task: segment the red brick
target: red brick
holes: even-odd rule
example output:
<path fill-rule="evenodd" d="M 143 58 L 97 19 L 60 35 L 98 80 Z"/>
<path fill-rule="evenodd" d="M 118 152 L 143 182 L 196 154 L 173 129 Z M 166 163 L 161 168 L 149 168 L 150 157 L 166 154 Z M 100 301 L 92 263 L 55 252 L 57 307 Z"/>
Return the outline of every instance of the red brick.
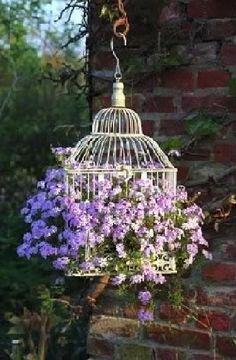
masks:
<path fill-rule="evenodd" d="M 182 157 L 183 160 L 194 161 L 199 161 L 204 160 L 202 161 L 210 160 L 210 155 L 211 157 L 210 150 L 208 149 L 200 148 L 196 150 L 198 151 L 193 151 L 192 153 L 190 149 L 190 151 L 183 154 Z"/>
<path fill-rule="evenodd" d="M 143 108 L 144 100 L 144 96 L 139 94 L 137 94 L 130 96 L 131 95 L 126 95 L 126 107 L 129 108 L 133 109 L 137 112 L 139 113 L 142 112 Z"/>
<path fill-rule="evenodd" d="M 183 90 L 190 91 L 194 89 L 194 77 L 192 72 L 187 70 L 179 69 L 177 70 L 171 70 L 167 71 L 162 75 L 161 80 L 160 86 L 170 88 L 181 89 Z"/>
<path fill-rule="evenodd" d="M 192 48 L 191 54 L 192 58 L 191 63 L 195 65 L 199 65 L 214 64 L 217 60 L 218 55 L 217 54 L 218 47 L 217 42 L 209 41 L 210 42 L 205 42 L 197 43 L 195 44 L 193 50 Z"/>
<path fill-rule="evenodd" d="M 92 109 L 94 113 L 95 113 L 104 108 L 111 106 L 111 96 L 98 96 L 100 97 L 95 97 L 93 98 L 93 102 Z"/>
<path fill-rule="evenodd" d="M 90 335 L 95 338 L 112 339 L 116 339 L 117 337 L 132 338 L 138 338 L 139 330 L 139 325 L 137 321 L 132 319 L 114 317 L 102 316 L 93 316 L 90 322 Z"/>
<path fill-rule="evenodd" d="M 228 244 L 224 246 L 224 255 L 223 255 L 225 259 L 232 260 L 236 260 L 236 244 Z"/>
<path fill-rule="evenodd" d="M 143 78 L 136 84 L 135 89 L 137 91 L 143 93 L 141 94 L 149 93 L 153 92 L 153 88 L 154 90 L 159 84 L 160 79 L 159 78 L 157 75 L 158 74 L 154 74 L 148 75 L 149 74 L 144 74 Z"/>
<path fill-rule="evenodd" d="M 229 337 L 218 337 L 216 340 L 216 348 L 219 353 L 224 356 L 235 356 L 236 358 L 236 345 L 235 336 L 231 338 Z"/>
<path fill-rule="evenodd" d="M 167 113 L 171 113 L 176 112 L 176 109 L 174 105 L 174 101 L 173 97 L 163 97 L 159 96 L 153 95 L 147 97 L 146 104 L 144 111 L 147 112 L 152 112 Z"/>
<path fill-rule="evenodd" d="M 211 291 L 199 289 L 198 292 L 197 299 L 197 303 L 200 305 L 221 306 L 219 307 L 226 306 L 236 306 L 236 290 L 221 292 L 223 291 Z"/>
<path fill-rule="evenodd" d="M 96 55 L 93 56 L 92 61 L 92 65 L 94 70 L 101 70 L 105 69 L 106 70 L 113 70 L 115 65 L 115 61 L 113 56 L 111 52 L 101 52 Z"/>
<path fill-rule="evenodd" d="M 236 15 L 236 11 L 235 0 L 229 0 L 225 3 L 224 1 L 220 0 L 191 0 L 188 6 L 187 13 L 188 11 L 188 16 L 194 18 L 214 18 L 235 17 Z"/>
<path fill-rule="evenodd" d="M 214 147 L 215 160 L 219 162 L 232 162 L 236 161 L 236 148 L 235 144 L 216 144 L 215 149 Z"/>
<path fill-rule="evenodd" d="M 168 304 L 161 304 L 160 309 L 160 318 L 163 319 L 167 319 L 171 320 L 176 323 L 185 323 L 187 320 L 188 314 L 186 310 L 182 308 L 176 308 Z"/>
<path fill-rule="evenodd" d="M 176 350 L 168 349 L 156 349 L 154 353 L 155 353 L 155 355 L 154 359 L 163 360 L 174 360 L 179 359 L 178 354 Z"/>
<path fill-rule="evenodd" d="M 198 319 L 197 326 L 203 328 L 211 328 L 215 330 L 223 331 L 227 331 L 230 330 L 231 326 L 231 322 L 229 316 L 223 313 L 218 312 L 214 311 L 205 311 L 200 314 L 199 313 Z"/>
<path fill-rule="evenodd" d="M 168 119 L 163 119 L 161 121 L 159 133 L 161 135 L 170 136 L 183 135 L 186 131 L 185 132 L 184 122 L 180 120 Z"/>
<path fill-rule="evenodd" d="M 225 101 L 226 102 L 226 106 L 228 109 L 228 111 L 233 113 L 236 112 L 236 102 L 234 97 L 227 97 Z"/>
<path fill-rule="evenodd" d="M 87 343 L 87 350 L 90 355 L 103 356 L 113 356 L 114 354 L 114 346 L 111 342 L 104 340 L 93 338 L 89 337 Z"/>
<path fill-rule="evenodd" d="M 236 45 L 234 44 L 226 44 L 228 43 L 224 44 L 221 51 L 221 55 L 223 64 L 228 65 L 236 65 Z M 236 9 L 236 6 L 235 7 Z"/>
<path fill-rule="evenodd" d="M 197 87 L 202 88 L 221 87 L 226 87 L 231 77 L 229 73 L 223 70 L 208 70 L 206 71 L 202 71 L 198 73 L 198 78 Z"/>
<path fill-rule="evenodd" d="M 236 35 L 236 21 L 234 20 L 227 20 L 223 19 L 225 20 L 214 20 L 208 21 L 207 26 L 204 37 L 207 40 L 223 40 L 227 37 L 231 37 Z"/>
<path fill-rule="evenodd" d="M 178 180 L 181 182 L 186 181 L 187 178 L 189 173 L 189 167 L 185 166 L 178 166 Z"/>
<path fill-rule="evenodd" d="M 218 356 L 206 355 L 199 354 L 197 355 L 193 355 L 191 359 L 194 360 L 220 360 Z"/>
<path fill-rule="evenodd" d="M 236 275 L 236 265 L 232 264 L 222 263 L 209 263 L 209 264 L 205 266 L 202 273 L 203 279 L 207 281 L 211 281 L 221 283 L 231 282 L 235 281 Z"/>
<path fill-rule="evenodd" d="M 124 308 L 123 311 L 125 317 L 133 319 L 137 319 L 139 310 L 140 308 L 141 307 L 135 304 L 131 304 L 133 305 L 130 305 Z"/>
<path fill-rule="evenodd" d="M 201 349 L 206 350 L 210 348 L 210 337 L 208 333 L 195 330 L 185 329 L 178 329 L 168 326 L 163 326 L 156 324 L 151 325 L 147 328 L 146 337 L 149 340 L 157 341 L 158 343 L 167 345 L 176 346 L 184 346 L 187 344 L 189 348 L 194 349 Z"/>
<path fill-rule="evenodd" d="M 159 21 L 161 24 L 171 22 L 180 20 L 181 16 L 180 8 L 178 2 L 175 0 L 171 0 L 169 4 L 163 8 L 159 17 Z"/>
<path fill-rule="evenodd" d="M 145 135 L 152 136 L 154 131 L 154 121 L 150 120 L 145 120 L 143 121 L 142 122 L 142 126 L 143 132 Z"/>
<path fill-rule="evenodd" d="M 193 94 L 189 95 L 187 95 L 183 96 L 182 101 L 182 110 L 187 112 L 189 111 L 201 109 L 205 109 L 216 112 L 224 112 L 227 110 L 230 112 L 235 112 L 236 110 L 236 102 L 233 98 L 221 95 L 207 95 L 197 96 Z"/>

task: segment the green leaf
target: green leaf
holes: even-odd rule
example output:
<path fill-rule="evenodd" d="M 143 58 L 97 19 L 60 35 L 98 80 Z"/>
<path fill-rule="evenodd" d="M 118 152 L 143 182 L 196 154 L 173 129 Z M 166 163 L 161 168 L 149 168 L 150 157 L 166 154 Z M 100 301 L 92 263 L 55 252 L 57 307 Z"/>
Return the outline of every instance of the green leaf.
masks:
<path fill-rule="evenodd" d="M 102 18 L 108 18 L 110 22 L 112 22 L 115 15 L 115 13 L 111 11 L 110 7 L 106 4 L 104 4 L 101 9 L 99 17 L 100 16 Z"/>
<path fill-rule="evenodd" d="M 236 78 L 232 78 L 229 82 L 228 87 L 229 85 L 229 95 L 234 96 L 232 97 L 236 97 Z"/>
<path fill-rule="evenodd" d="M 161 143 L 161 146 L 164 151 L 167 151 L 175 149 L 179 149 L 183 147 L 185 142 L 183 137 L 177 137 L 173 138 L 166 140 Z"/>
<path fill-rule="evenodd" d="M 222 128 L 223 124 L 218 122 L 220 121 L 216 118 L 212 117 L 206 113 L 200 112 L 199 114 L 192 118 L 185 121 L 185 126 L 188 133 L 190 135 L 197 138 L 206 136 L 218 133 Z"/>

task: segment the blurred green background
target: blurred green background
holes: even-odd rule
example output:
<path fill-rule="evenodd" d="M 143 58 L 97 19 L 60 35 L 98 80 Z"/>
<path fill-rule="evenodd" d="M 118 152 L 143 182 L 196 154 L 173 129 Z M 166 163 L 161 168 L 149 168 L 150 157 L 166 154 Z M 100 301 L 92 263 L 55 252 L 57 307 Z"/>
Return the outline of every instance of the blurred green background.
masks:
<path fill-rule="evenodd" d="M 76 314 L 77 306 L 81 294 L 79 281 L 66 281 L 57 274 L 52 271 L 50 267 L 37 260 L 29 261 L 17 258 L 16 247 L 21 241 L 24 230 L 24 224 L 20 214 L 20 209 L 35 186 L 36 179 L 42 178 L 46 168 L 55 164 L 50 146 L 72 146 L 89 127 L 89 112 L 85 94 L 80 91 L 85 84 L 82 70 L 84 63 L 80 44 L 72 45 L 61 51 L 60 47 L 66 40 L 72 30 L 65 22 L 54 23 L 55 17 L 58 13 L 57 9 L 62 7 L 65 1 L 22 0 L 0 1 L 0 215 L 0 359 L 27 360 L 62 359 L 85 359 L 85 347 L 80 325 L 81 317 Z M 20 339 L 20 345 L 13 346 L 10 341 Z"/>

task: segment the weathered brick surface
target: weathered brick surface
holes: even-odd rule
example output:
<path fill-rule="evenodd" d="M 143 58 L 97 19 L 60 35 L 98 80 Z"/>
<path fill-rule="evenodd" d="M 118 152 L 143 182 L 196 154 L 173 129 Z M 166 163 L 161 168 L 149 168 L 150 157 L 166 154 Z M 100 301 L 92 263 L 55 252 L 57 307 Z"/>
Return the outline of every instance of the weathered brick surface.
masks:
<path fill-rule="evenodd" d="M 192 360 L 220 360 L 220 358 L 216 355 L 217 356 L 212 355 L 208 355 L 198 354 L 197 355 L 193 355 L 192 358 Z"/>
<path fill-rule="evenodd" d="M 233 359 L 235 359 L 236 357 L 236 347 L 235 336 L 233 337 L 218 337 L 216 341 L 216 348 L 219 353 L 220 354 L 226 357 L 228 356 L 229 357 Z"/>
<path fill-rule="evenodd" d="M 174 104 L 174 100 L 173 97 L 164 97 L 153 95 L 149 95 L 151 96 L 147 96 L 145 106 L 145 112 L 151 112 L 168 113 L 172 113 L 176 111 L 176 108 Z"/>
<path fill-rule="evenodd" d="M 236 244 L 231 242 L 231 243 L 226 244 L 223 249 L 223 257 L 224 259 L 236 261 Z"/>
<path fill-rule="evenodd" d="M 231 43 L 227 43 L 223 45 L 221 53 L 222 59 L 223 64 L 228 65 L 236 65 L 236 45 Z"/>
<path fill-rule="evenodd" d="M 151 348 L 146 346 L 141 346 L 137 344 L 123 344 L 117 347 L 117 355 L 116 359 L 119 360 L 129 360 L 133 359 L 146 360 L 151 360 L 153 359 L 152 352 Z"/>
<path fill-rule="evenodd" d="M 219 283 L 225 283 L 223 284 L 229 283 L 233 283 L 236 279 L 236 265 L 232 264 L 224 263 L 208 263 L 203 269 L 202 275 L 204 280 Z"/>
<path fill-rule="evenodd" d="M 235 1 L 233 0 L 227 0 L 227 3 L 223 3 L 225 2 L 221 0 L 190 0 L 188 7 L 188 15 L 189 17 L 198 18 L 217 18 L 232 17 L 236 17 L 236 12 Z"/>
<path fill-rule="evenodd" d="M 228 83 L 231 77 L 230 73 L 223 70 L 206 70 L 198 73 L 198 79 L 197 86 L 200 88 L 208 88 L 223 87 L 227 86 Z"/>
<path fill-rule="evenodd" d="M 225 313 L 213 311 L 208 311 L 207 310 L 200 312 L 200 313 L 197 320 L 197 325 L 198 327 L 208 329 L 206 328 L 222 331 L 227 331 L 231 329 L 231 320 L 229 316 L 230 315 L 225 314 Z"/>
<path fill-rule="evenodd" d="M 178 178 L 181 183 L 184 183 L 188 177 L 189 171 L 189 167 L 185 166 L 180 166 L 182 165 L 178 166 Z"/>
<path fill-rule="evenodd" d="M 184 124 L 184 122 L 180 120 L 168 119 L 163 119 L 160 124 L 159 135 L 174 136 L 178 135 L 182 135 L 186 132 Z"/>
<path fill-rule="evenodd" d="M 93 98 L 93 109 L 92 109 L 94 113 L 95 113 L 102 109 L 102 108 L 106 108 L 110 106 L 110 96 L 98 96 Z"/>
<path fill-rule="evenodd" d="M 236 112 L 236 103 L 234 99 L 228 96 L 222 95 L 217 95 L 213 94 L 209 95 L 194 95 L 190 94 L 192 95 L 184 95 L 182 99 L 182 110 L 186 112 L 196 110 L 204 109 L 207 111 L 211 111 L 221 113 L 227 111 L 227 110 L 231 112 Z"/>
<path fill-rule="evenodd" d="M 187 321 L 188 315 L 188 311 L 187 311 L 182 308 L 177 308 L 165 303 L 162 303 L 160 307 L 160 318 L 163 319 L 168 319 L 175 323 L 184 323 Z"/>
<path fill-rule="evenodd" d="M 236 75 L 236 0 L 172 0 L 166 4 L 160 16 L 153 11 L 155 27 L 148 27 L 149 16 L 143 15 L 152 2 L 142 3 L 142 16 L 134 18 L 135 11 L 142 0 L 130 0 L 126 6 L 130 6 L 131 30 L 125 55 L 120 57 L 122 69 L 128 69 L 126 60 L 130 61 L 129 54 L 135 54 L 143 69 L 132 70 L 132 75 L 123 71 L 126 84 L 126 104 L 141 114 L 144 133 L 149 136 L 155 135 L 156 140 L 187 136 L 184 118 L 196 115 L 200 111 L 232 121 L 232 124 L 213 136 L 207 137 L 176 161 L 179 183 L 193 184 L 202 179 L 206 181 L 210 177 L 221 175 L 230 167 L 236 164 L 236 126 L 234 122 L 236 111 L 236 98 L 229 95 L 228 88 L 229 80 Z M 107 316 L 93 318 L 88 341 L 89 349 L 95 360 L 147 359 L 170 360 L 236 360 L 235 340 L 236 324 L 234 313 L 236 309 L 236 260 L 235 225 L 230 236 L 225 232 L 226 226 L 222 224 L 219 233 L 211 237 L 211 250 L 213 254 L 213 262 L 205 262 L 197 272 L 192 272 L 190 279 L 185 279 L 187 287 L 191 286 L 192 295 L 186 295 L 186 301 L 190 302 L 189 306 L 196 306 L 194 319 L 184 311 L 173 308 L 165 302 L 158 302 L 155 314 L 155 323 L 144 331 L 136 319 L 138 310 L 137 305 L 127 303 L 110 290 L 98 302 L 96 311 Z M 111 71 L 115 62 L 109 51 L 109 36 L 107 36 L 107 49 L 104 50 L 104 41 L 100 52 L 100 38 L 97 39 L 95 56 L 92 62 L 93 70 L 97 71 L 93 81 L 94 87 L 93 112 L 110 105 L 110 98 L 107 94 L 111 83 L 103 79 L 99 80 L 99 74 L 111 76 Z M 153 29 L 161 30 L 161 51 L 178 55 L 178 60 L 174 66 L 167 64 L 162 71 L 160 65 L 165 56 L 160 58 L 156 48 L 146 47 L 147 39 L 159 39 Z M 194 186 L 190 189 L 192 193 L 199 190 L 203 193 L 199 201 L 211 201 L 214 196 L 214 185 L 199 187 Z M 221 195 L 225 190 L 221 183 L 216 189 Z M 231 177 L 231 185 L 236 181 Z M 222 180 L 228 182 L 227 177 Z M 214 351 L 214 338 L 216 342 Z"/>
<path fill-rule="evenodd" d="M 161 348 L 163 349 L 158 348 L 160 349 L 155 349 L 154 352 L 155 355 L 158 360 L 176 360 L 176 359 L 180 360 L 184 360 L 185 357 L 184 354 L 179 353 L 177 350 L 171 349 Z"/>
<path fill-rule="evenodd" d="M 215 149 L 214 147 L 215 160 L 218 162 L 235 162 L 236 160 L 236 149 L 235 144 L 225 143 L 221 143 L 223 144 L 216 144 Z"/>
<path fill-rule="evenodd" d="M 235 288 L 228 290 L 230 289 L 224 290 L 226 289 L 218 290 L 219 289 L 210 290 L 207 288 L 203 288 L 205 289 L 200 289 L 198 290 L 197 303 L 200 305 L 216 306 L 225 307 L 236 307 L 236 290 Z"/>
<path fill-rule="evenodd" d="M 169 325 L 163 326 L 156 324 L 154 324 L 147 328 L 146 329 L 146 337 L 148 340 L 152 340 L 157 342 L 161 344 L 184 347 L 187 344 L 190 349 L 197 349 L 208 350 L 210 347 L 210 337 L 208 333 L 186 328 L 182 329 L 177 328 L 168 326 Z"/>
<path fill-rule="evenodd" d="M 191 64 L 196 65 L 207 66 L 205 65 L 211 66 L 209 65 L 217 63 L 217 49 L 218 47 L 217 42 L 206 42 L 202 43 L 196 43 L 191 51 Z"/>
<path fill-rule="evenodd" d="M 154 121 L 150 120 L 145 120 L 141 122 L 143 123 L 142 124 L 143 132 L 145 135 L 152 136 L 154 131 L 154 125 L 155 125 Z"/>
<path fill-rule="evenodd" d="M 126 319 L 110 317 L 100 316 L 94 316 L 91 321 L 90 329 L 90 333 L 92 337 L 102 338 L 107 339 L 113 339 L 117 337 L 130 338 L 134 339 L 138 337 L 139 331 L 139 325 L 137 321 L 130 319 Z"/>
<path fill-rule="evenodd" d="M 90 355 L 97 356 L 110 357 L 114 357 L 114 346 L 111 342 L 103 340 L 90 337 L 88 340 L 87 345 L 87 350 Z"/>
<path fill-rule="evenodd" d="M 189 91 L 194 89 L 194 76 L 192 72 L 188 70 L 185 70 L 182 69 L 178 70 L 169 70 L 163 73 L 162 77 L 161 78 L 160 86 L 171 88 L 180 89 Z"/>
<path fill-rule="evenodd" d="M 223 40 L 228 37 L 231 37 L 236 35 L 236 18 L 235 20 L 227 19 L 220 19 L 222 20 L 216 19 L 207 22 L 206 31 L 204 37 L 207 40 Z"/>
<path fill-rule="evenodd" d="M 109 52 L 105 52 L 101 53 L 101 52 L 93 57 L 93 60 L 92 67 L 97 70 L 103 70 L 101 69 L 109 70 L 107 69 L 113 70 L 114 66 L 114 59 L 112 54 L 109 50 Z"/>

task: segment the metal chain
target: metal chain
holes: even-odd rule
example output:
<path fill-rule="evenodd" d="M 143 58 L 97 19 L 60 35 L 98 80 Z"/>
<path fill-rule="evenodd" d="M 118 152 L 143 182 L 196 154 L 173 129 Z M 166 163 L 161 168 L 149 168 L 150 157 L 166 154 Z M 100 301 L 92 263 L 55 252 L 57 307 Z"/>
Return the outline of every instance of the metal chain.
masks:
<path fill-rule="evenodd" d="M 124 7 L 124 0 L 117 0 L 118 8 L 119 12 L 120 12 L 121 16 L 120 18 L 116 20 L 113 26 L 113 32 L 116 37 L 120 37 L 119 38 L 127 35 L 129 31 L 130 27 L 130 26 L 127 14 Z M 123 32 L 119 31 L 118 32 L 118 27 L 122 27 L 120 26 L 124 26 L 125 28 Z"/>

